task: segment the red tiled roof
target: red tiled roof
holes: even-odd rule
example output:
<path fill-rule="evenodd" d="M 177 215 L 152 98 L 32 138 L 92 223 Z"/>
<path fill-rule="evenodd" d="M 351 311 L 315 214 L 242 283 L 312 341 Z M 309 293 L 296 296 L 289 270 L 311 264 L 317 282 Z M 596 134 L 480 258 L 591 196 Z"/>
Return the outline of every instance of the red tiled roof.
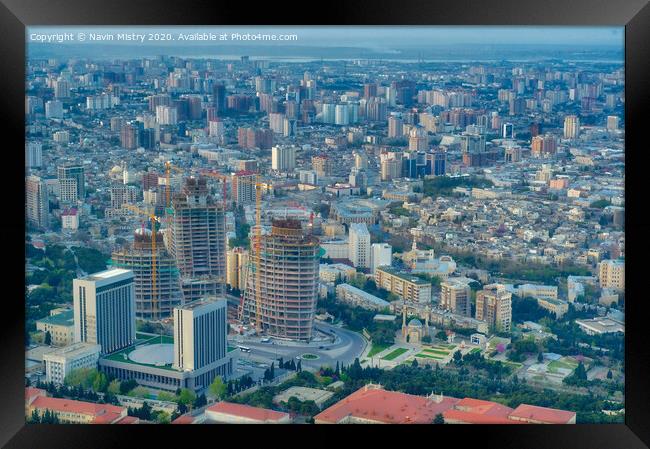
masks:
<path fill-rule="evenodd" d="M 344 399 L 335 404 L 314 417 L 315 421 L 331 423 L 336 423 L 348 416 L 391 424 L 408 424 L 431 423 L 436 415 L 452 408 L 460 400 L 452 397 L 444 397 L 440 403 L 426 397 L 411 395 L 399 392 L 387 391 L 381 388 L 371 387 L 363 387 Z"/>
<path fill-rule="evenodd" d="M 104 423 L 112 423 L 120 417 L 125 408 L 108 404 L 98 404 L 87 402 L 58 398 L 38 397 L 32 402 L 31 406 L 35 408 L 43 410 L 47 409 L 58 412 L 69 412 L 94 416 L 93 423 L 101 424 Z"/>
<path fill-rule="evenodd" d="M 494 416 L 486 414 L 476 413 L 453 409 L 443 412 L 443 416 L 445 423 L 470 424 L 525 424 L 524 422 L 511 420 L 506 417 L 500 416 Z"/>
<path fill-rule="evenodd" d="M 289 417 L 289 414 L 268 409 L 233 403 L 224 402 L 220 402 L 206 409 L 206 412 L 210 411 L 220 413 L 241 417 L 247 418 L 259 421 L 277 421 Z"/>
<path fill-rule="evenodd" d="M 25 399 L 27 404 L 29 404 L 30 400 L 31 399 L 37 396 L 46 396 L 46 392 L 45 390 L 33 387 L 26 387 L 25 390 Z"/>
<path fill-rule="evenodd" d="M 507 416 L 514 410 L 511 408 L 495 402 L 470 398 L 465 398 L 455 404 L 454 408 L 461 411 L 487 416 L 507 418 Z"/>
<path fill-rule="evenodd" d="M 567 424 L 575 418 L 576 414 L 575 412 L 530 405 L 524 404 L 520 404 L 510 415 L 511 419 L 524 420 L 530 422 L 539 422 L 551 424 Z"/>
<path fill-rule="evenodd" d="M 514 409 L 495 402 L 470 398 L 458 399 L 451 397 L 444 397 L 439 403 L 428 397 L 416 396 L 398 392 L 388 391 L 376 386 L 368 386 L 358 390 L 314 417 L 316 422 L 325 423 L 338 423 L 348 416 L 377 422 L 393 424 L 422 423 L 431 423 L 438 413 L 442 413 L 446 422 L 453 423 L 480 424 L 525 424 L 531 422 L 558 423 L 567 424 L 575 418 L 575 412 L 554 409 L 523 404 Z"/>
<path fill-rule="evenodd" d="M 116 424 L 138 424 L 139 422 L 139 418 L 132 416 L 126 416 L 113 423 Z"/>
<path fill-rule="evenodd" d="M 195 417 L 189 414 L 185 414 L 180 416 L 170 423 L 173 424 L 191 424 L 195 421 Z"/>

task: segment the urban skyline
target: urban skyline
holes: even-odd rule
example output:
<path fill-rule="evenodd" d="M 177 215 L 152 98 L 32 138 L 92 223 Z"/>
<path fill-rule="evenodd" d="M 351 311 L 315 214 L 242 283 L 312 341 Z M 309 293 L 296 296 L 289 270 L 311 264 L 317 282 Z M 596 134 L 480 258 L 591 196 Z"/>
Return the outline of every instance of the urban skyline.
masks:
<path fill-rule="evenodd" d="M 29 27 L 26 88 L 26 419 L 30 422 L 155 423 L 603 423 L 624 421 L 625 243 L 625 98 L 622 27 Z M 270 42 L 232 43 L 232 33 L 262 33 Z M 169 43 L 146 43 L 148 33 L 164 39 Z M 93 32 L 101 41 L 86 41 Z"/>

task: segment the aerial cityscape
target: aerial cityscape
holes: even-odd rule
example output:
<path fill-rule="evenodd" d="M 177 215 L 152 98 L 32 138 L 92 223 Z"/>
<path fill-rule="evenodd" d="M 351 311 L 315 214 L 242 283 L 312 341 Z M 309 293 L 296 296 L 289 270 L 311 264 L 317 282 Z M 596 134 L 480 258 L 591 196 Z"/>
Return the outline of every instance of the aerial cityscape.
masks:
<path fill-rule="evenodd" d="M 207 27 L 29 27 L 27 33 L 25 151 L 26 224 L 25 247 L 25 418 L 28 423 L 169 424 L 272 423 L 317 424 L 560 424 L 624 422 L 625 244 L 625 96 L 622 28 L 516 27 L 260 27 L 256 29 Z"/>

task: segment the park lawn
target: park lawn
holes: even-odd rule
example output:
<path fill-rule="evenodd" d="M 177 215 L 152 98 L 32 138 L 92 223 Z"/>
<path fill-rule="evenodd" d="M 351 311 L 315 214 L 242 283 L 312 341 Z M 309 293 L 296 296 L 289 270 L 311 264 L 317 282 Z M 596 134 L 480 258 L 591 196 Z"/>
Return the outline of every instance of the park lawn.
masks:
<path fill-rule="evenodd" d="M 456 348 L 456 345 L 434 345 L 436 346 L 432 346 L 432 349 L 443 351 L 451 352 L 452 350 Z"/>
<path fill-rule="evenodd" d="M 548 366 L 548 370 L 552 372 L 557 372 L 557 368 L 562 368 L 566 369 L 573 370 L 578 366 L 578 363 L 573 364 L 565 359 L 559 359 L 561 360 L 556 360 L 549 363 Z"/>
<path fill-rule="evenodd" d="M 523 365 L 522 363 L 507 361 L 499 361 L 503 364 L 512 367 L 513 371 L 514 370 L 520 369 Z"/>
<path fill-rule="evenodd" d="M 389 345 L 383 344 L 373 343 L 370 351 L 367 356 L 367 357 L 371 357 L 383 351 L 389 347 L 391 346 Z"/>
<path fill-rule="evenodd" d="M 440 357 L 432 355 L 421 353 L 420 353 L 416 355 L 416 357 L 421 358 L 425 358 L 439 360 L 444 360 L 444 357 Z"/>
<path fill-rule="evenodd" d="M 408 351 L 408 349 L 404 348 L 397 348 L 384 357 L 382 357 L 383 360 L 387 360 L 389 361 L 393 360 Z"/>
<path fill-rule="evenodd" d="M 422 352 L 434 354 L 438 355 L 442 355 L 446 356 L 450 354 L 450 352 L 437 350 L 426 348 L 422 350 Z"/>
<path fill-rule="evenodd" d="M 472 348 L 474 349 L 470 350 L 470 354 L 473 354 L 481 351 L 481 349 L 479 348 Z"/>

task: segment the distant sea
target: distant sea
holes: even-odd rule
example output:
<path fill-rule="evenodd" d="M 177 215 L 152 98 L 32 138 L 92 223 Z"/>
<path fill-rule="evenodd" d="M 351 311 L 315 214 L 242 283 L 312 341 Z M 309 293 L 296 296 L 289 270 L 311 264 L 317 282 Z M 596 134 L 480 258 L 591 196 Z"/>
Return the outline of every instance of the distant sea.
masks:
<path fill-rule="evenodd" d="M 505 61 L 518 62 L 539 62 L 551 60 L 560 60 L 564 62 L 601 63 L 624 63 L 624 48 L 586 48 L 547 46 L 483 45 L 477 46 L 447 46 L 438 45 L 429 47 L 377 50 L 353 47 L 325 47 L 278 45 L 230 45 L 226 46 L 212 45 L 166 45 L 93 44 L 41 44 L 31 43 L 26 46 L 29 59 L 58 58 L 80 58 L 96 60 L 131 59 L 164 55 L 192 59 L 239 60 L 241 56 L 249 56 L 251 60 L 265 60 L 282 63 L 310 63 L 322 61 L 344 61 L 348 62 L 363 61 L 381 61 L 399 63 L 460 63 Z"/>

